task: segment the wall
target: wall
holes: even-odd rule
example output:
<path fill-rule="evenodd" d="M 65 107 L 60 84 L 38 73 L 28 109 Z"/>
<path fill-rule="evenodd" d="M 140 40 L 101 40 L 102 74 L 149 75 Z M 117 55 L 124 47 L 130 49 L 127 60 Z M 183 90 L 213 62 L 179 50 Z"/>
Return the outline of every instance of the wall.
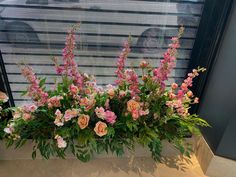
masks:
<path fill-rule="evenodd" d="M 232 159 L 236 159 L 236 120 L 236 103 L 235 105 L 236 96 L 235 92 L 236 88 L 236 77 L 235 79 L 236 61 L 235 55 L 236 37 L 235 33 L 236 31 L 236 8 L 234 3 L 231 16 L 229 19 L 221 45 L 219 49 L 217 57 L 214 64 L 213 69 L 209 77 L 201 102 L 200 106 L 199 111 L 200 116 L 205 118 L 209 123 L 212 127 L 203 129 L 203 134 L 208 143 L 216 155 L 227 157 Z"/>

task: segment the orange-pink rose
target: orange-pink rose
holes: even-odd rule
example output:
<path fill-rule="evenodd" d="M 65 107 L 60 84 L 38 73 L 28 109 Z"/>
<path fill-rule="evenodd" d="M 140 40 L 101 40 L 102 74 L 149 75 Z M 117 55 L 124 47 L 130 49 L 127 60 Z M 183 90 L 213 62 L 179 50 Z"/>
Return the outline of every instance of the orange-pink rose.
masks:
<path fill-rule="evenodd" d="M 96 123 L 94 130 L 97 135 L 101 137 L 107 134 L 107 124 L 101 121 L 100 121 Z"/>
<path fill-rule="evenodd" d="M 80 128 L 83 129 L 87 127 L 89 123 L 90 118 L 89 115 L 81 114 L 79 117 L 77 122 Z"/>
<path fill-rule="evenodd" d="M 129 112 L 133 112 L 135 110 L 139 110 L 140 108 L 140 103 L 132 99 L 128 101 L 127 104 L 127 109 Z"/>
<path fill-rule="evenodd" d="M 80 101 L 80 106 L 84 106 L 85 107 L 85 111 L 88 111 L 95 105 L 96 101 L 93 97 L 89 98 L 85 97 L 86 98 L 81 98 Z"/>

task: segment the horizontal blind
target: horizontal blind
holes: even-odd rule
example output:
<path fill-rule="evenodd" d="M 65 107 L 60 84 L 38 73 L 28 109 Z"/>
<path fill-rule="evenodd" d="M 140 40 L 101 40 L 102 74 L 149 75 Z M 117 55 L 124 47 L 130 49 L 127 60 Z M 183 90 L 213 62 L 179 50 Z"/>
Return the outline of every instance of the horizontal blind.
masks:
<path fill-rule="evenodd" d="M 123 44 L 130 34 L 132 36 L 131 51 L 128 58 L 127 64 L 127 68 L 138 68 L 139 62 L 144 58 L 154 66 L 158 66 L 164 52 L 168 47 L 171 37 L 176 35 L 181 24 L 185 27 L 185 32 L 180 42 L 181 46 L 177 60 L 176 67 L 170 75 L 167 85 L 174 81 L 180 83 L 185 75 L 195 38 L 204 3 L 204 0 L 100 0 L 17 0 L 19 1 L 0 0 L 0 48 L 2 53 L 12 92 L 16 105 L 19 105 L 29 101 L 29 98 L 20 96 L 21 91 L 25 90 L 28 84 L 20 74 L 19 63 L 25 63 L 33 67 L 37 75 L 42 77 L 47 76 L 46 86 L 50 89 L 54 83 L 56 75 L 54 71 L 52 62 L 50 56 L 61 56 L 68 28 L 79 22 L 81 23 L 80 28 L 77 32 L 78 36 L 77 41 L 76 60 L 79 64 L 79 69 L 83 72 L 96 75 L 98 85 L 114 84 L 115 76 L 116 61 Z M 138 75 L 142 74 L 138 71 Z"/>

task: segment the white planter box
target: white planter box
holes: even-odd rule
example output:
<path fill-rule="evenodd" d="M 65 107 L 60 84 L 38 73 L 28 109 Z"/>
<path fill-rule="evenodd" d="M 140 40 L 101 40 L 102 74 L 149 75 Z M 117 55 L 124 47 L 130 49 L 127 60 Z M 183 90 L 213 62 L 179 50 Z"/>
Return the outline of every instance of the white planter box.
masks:
<path fill-rule="evenodd" d="M 31 152 L 32 154 L 33 145 L 34 144 L 29 141 L 23 146 L 19 149 L 14 149 L 14 147 L 6 148 L 6 147 L 3 141 L 1 141 L 0 144 L 0 160 L 21 160 L 25 159 L 29 160 L 32 159 Z M 151 154 L 148 148 L 145 148 L 139 145 L 136 145 L 134 154 L 132 153 L 127 150 L 125 150 L 125 154 L 121 157 L 129 157 L 133 156 L 138 157 L 151 157 Z M 169 143 L 165 141 L 163 141 L 162 146 L 163 144 L 162 152 L 162 156 L 167 157 L 172 157 L 180 155 L 180 153 Z M 114 154 L 110 153 L 103 153 L 101 154 L 95 154 L 94 158 L 111 158 L 118 157 Z M 66 159 L 76 159 L 71 152 L 67 152 L 66 155 Z M 37 156 L 36 159 L 42 159 L 39 152 L 37 152 Z M 52 157 L 49 159 L 59 159 L 56 157 Z M 191 141 L 193 139 L 188 139 L 188 141 Z"/>

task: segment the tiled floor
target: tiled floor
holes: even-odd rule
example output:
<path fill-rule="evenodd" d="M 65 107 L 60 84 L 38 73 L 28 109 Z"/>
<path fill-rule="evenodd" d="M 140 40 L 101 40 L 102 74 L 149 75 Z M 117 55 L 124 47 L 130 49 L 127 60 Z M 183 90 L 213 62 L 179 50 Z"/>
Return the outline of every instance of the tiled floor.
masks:
<path fill-rule="evenodd" d="M 89 161 L 91 162 L 85 163 L 80 162 L 77 160 L 48 160 L 50 161 L 42 160 L 22 160 L 4 161 L 0 161 L 0 177 L 205 177 L 194 155 L 191 159 L 171 158 L 167 158 L 163 159 L 163 163 L 156 163 L 150 158 L 144 157 L 134 158 L 133 160 L 130 158 L 100 158 Z"/>

